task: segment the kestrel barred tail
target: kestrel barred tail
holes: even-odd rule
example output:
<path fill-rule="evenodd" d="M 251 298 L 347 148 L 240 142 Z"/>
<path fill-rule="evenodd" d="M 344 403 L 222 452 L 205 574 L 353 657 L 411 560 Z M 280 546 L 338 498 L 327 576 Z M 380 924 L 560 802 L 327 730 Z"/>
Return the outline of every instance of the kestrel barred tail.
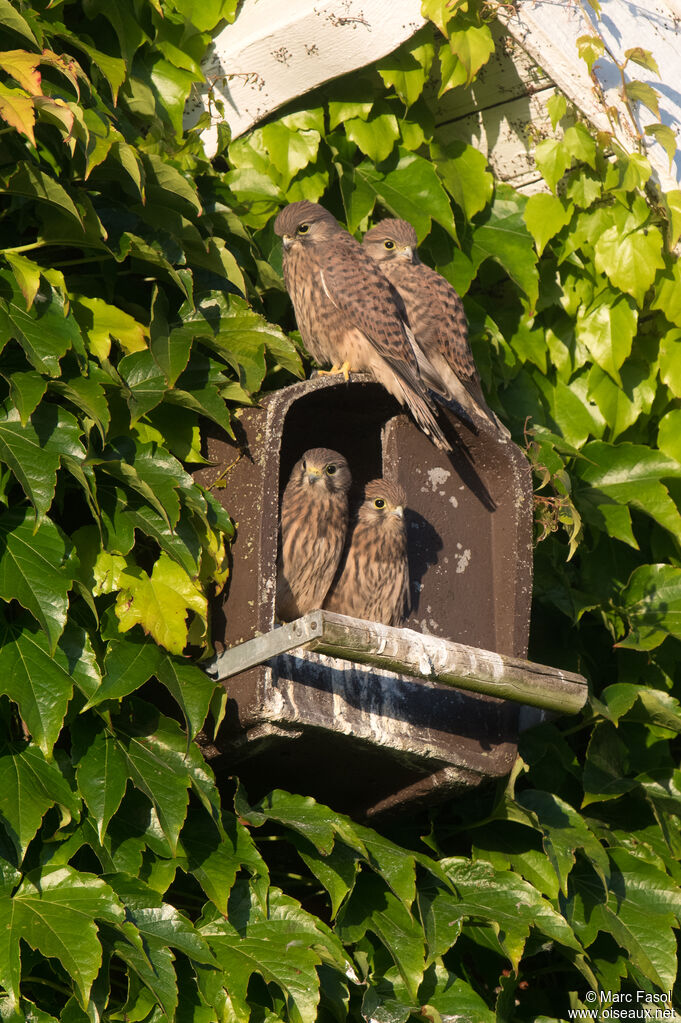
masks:
<path fill-rule="evenodd" d="M 351 475 L 346 459 L 336 451 L 324 447 L 307 450 L 293 468 L 282 498 L 281 509 L 281 535 L 277 574 L 276 612 L 280 620 L 291 620 L 321 607 L 338 568 L 345 542 L 348 520 L 348 492 L 351 485 Z"/>
<path fill-rule="evenodd" d="M 287 205 L 278 215 L 273 229 L 283 240 L 283 273 L 304 345 L 317 362 L 347 369 L 369 371 L 401 404 L 406 405 L 423 431 L 444 451 L 451 448 L 434 416 L 431 400 L 421 378 L 412 346 L 413 336 L 403 316 L 402 302 L 393 287 L 361 245 L 320 205 L 304 200 Z"/>
<path fill-rule="evenodd" d="M 368 483 L 351 532 L 347 542 L 345 554 L 336 578 L 324 604 L 325 609 L 358 618 L 393 626 L 402 626 L 408 610 L 409 576 L 407 553 L 407 533 L 404 518 L 406 495 L 399 485 L 380 479 Z"/>
<path fill-rule="evenodd" d="M 510 433 L 487 404 L 468 341 L 468 326 L 461 298 L 445 278 L 421 262 L 417 253 L 417 236 L 413 226 L 404 220 L 385 219 L 369 230 L 363 240 L 363 247 L 398 291 L 404 303 L 409 324 L 425 359 L 418 359 L 420 373 L 425 383 L 437 392 L 458 402 L 467 411 L 486 416 L 504 436 L 509 437 Z"/>

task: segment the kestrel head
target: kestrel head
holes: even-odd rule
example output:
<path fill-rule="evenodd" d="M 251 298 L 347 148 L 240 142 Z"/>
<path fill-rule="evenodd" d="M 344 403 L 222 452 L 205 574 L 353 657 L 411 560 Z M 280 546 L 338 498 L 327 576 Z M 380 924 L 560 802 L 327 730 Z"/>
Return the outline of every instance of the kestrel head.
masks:
<path fill-rule="evenodd" d="M 377 479 L 368 483 L 365 488 L 363 501 L 358 512 L 358 521 L 365 524 L 373 524 L 377 528 L 395 528 L 402 532 L 404 528 L 404 515 L 406 500 L 406 494 L 400 485 L 383 479 Z"/>
<path fill-rule="evenodd" d="M 321 240 L 326 240 L 342 229 L 334 216 L 320 205 L 306 200 L 302 200 L 290 204 L 282 209 L 275 220 L 274 229 L 276 234 L 282 238 L 284 249 L 288 250 L 295 244 L 309 245 Z"/>
<path fill-rule="evenodd" d="M 300 460 L 295 465 L 290 478 L 295 481 L 299 487 L 306 490 L 310 495 L 329 493 L 334 494 L 338 493 L 347 494 L 351 484 L 351 474 L 345 457 L 338 452 L 331 449 L 321 448 L 307 450 Z"/>
<path fill-rule="evenodd" d="M 410 263 L 419 263 L 417 251 L 418 239 L 415 231 L 411 224 L 406 221 L 397 219 L 384 219 L 368 231 L 365 235 L 362 243 L 376 263 L 398 260 Z"/>

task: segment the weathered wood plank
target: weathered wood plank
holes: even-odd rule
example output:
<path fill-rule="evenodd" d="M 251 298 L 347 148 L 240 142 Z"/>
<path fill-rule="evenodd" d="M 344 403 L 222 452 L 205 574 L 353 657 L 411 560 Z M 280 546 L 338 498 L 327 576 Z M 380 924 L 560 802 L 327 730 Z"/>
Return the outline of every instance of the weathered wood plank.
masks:
<path fill-rule="evenodd" d="M 593 33 L 597 15 L 572 3 L 556 4 L 554 0 L 518 0 L 512 9 L 499 5 L 499 16 L 512 35 L 535 61 L 548 70 L 554 82 L 598 130 L 609 131 L 613 129 L 582 60 L 578 57 L 576 41 L 579 36 Z M 633 47 L 642 47 L 651 51 L 660 68 L 660 77 L 633 63 L 627 64 L 626 77 L 642 81 L 659 90 L 660 119 L 678 135 L 681 118 L 681 92 L 678 87 L 681 54 L 678 0 L 648 0 L 644 5 L 618 0 L 601 0 L 602 17 L 597 24 L 612 53 L 622 62 L 626 50 Z M 615 133 L 629 152 L 636 148 L 636 138 L 620 96 L 621 78 L 612 61 L 606 55 L 595 63 L 594 70 L 605 95 L 606 103 L 620 112 L 620 126 Z M 681 152 L 677 151 L 671 169 L 667 155 L 659 144 L 648 138 L 648 156 L 664 189 L 678 188 L 681 177 Z M 659 120 L 653 113 L 639 106 L 639 128 Z"/>
<path fill-rule="evenodd" d="M 223 29 L 215 39 L 212 55 L 203 66 L 208 85 L 190 102 L 186 120 L 193 124 L 208 103 L 209 93 L 224 104 L 225 114 L 234 138 L 239 136 L 278 107 L 331 79 L 374 62 L 394 50 L 425 24 L 418 0 L 283 0 L 244 0 L 235 23 Z M 213 155 L 217 142 L 217 129 L 214 125 L 203 134 L 207 154 Z"/>
<path fill-rule="evenodd" d="M 207 667 L 211 675 L 222 681 L 257 664 L 301 646 L 327 655 L 395 672 L 564 714 L 576 713 L 585 705 L 588 695 L 587 681 L 580 675 L 452 642 L 406 629 L 393 628 L 324 611 L 316 611 L 288 625 L 225 651 Z"/>

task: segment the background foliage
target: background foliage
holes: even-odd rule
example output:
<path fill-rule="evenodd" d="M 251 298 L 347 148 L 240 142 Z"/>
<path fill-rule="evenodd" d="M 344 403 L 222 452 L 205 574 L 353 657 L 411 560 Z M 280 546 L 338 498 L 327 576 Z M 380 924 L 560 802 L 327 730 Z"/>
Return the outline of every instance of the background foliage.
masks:
<path fill-rule="evenodd" d="M 473 1022 L 565 1020 L 591 990 L 658 995 L 675 986 L 681 875 L 678 672 L 681 632 L 681 269 L 671 252 L 681 232 L 681 194 L 657 195 L 644 153 L 627 156 L 607 136 L 595 140 L 560 97 L 551 103 L 558 134 L 537 145 L 536 158 L 550 191 L 529 199 L 494 181 L 482 156 L 468 144 L 441 144 L 423 88 L 431 72 L 448 88 L 468 88 L 494 47 L 479 4 L 426 2 L 432 25 L 379 65 L 310 94 L 241 140 L 221 135 L 221 150 L 210 165 L 194 131 L 182 132 L 182 111 L 212 31 L 234 15 L 235 0 L 0 0 L 0 168 L 4 197 L 0 218 L 0 597 L 2 601 L 0 807 L 0 1009 L 4 1019 L 233 1021 L 452 1018 Z M 229 431 L 234 409 L 303 372 L 298 346 L 281 329 L 293 327 L 271 223 L 283 202 L 319 198 L 356 232 L 387 213 L 411 219 L 423 241 L 422 254 L 464 294 L 476 357 L 492 403 L 528 451 L 537 472 L 537 547 L 531 658 L 587 673 L 594 695 L 585 714 L 525 732 L 509 784 L 464 798 L 386 833 L 370 830 L 301 796 L 276 791 L 255 807 L 242 789 L 221 796 L 194 740 L 210 709 L 219 721 L 220 695 L 194 661 L 208 647 L 206 601 L 227 581 L 232 524 L 212 494 L 195 485 L 188 471 L 202 462 L 200 424 L 208 418 Z"/>

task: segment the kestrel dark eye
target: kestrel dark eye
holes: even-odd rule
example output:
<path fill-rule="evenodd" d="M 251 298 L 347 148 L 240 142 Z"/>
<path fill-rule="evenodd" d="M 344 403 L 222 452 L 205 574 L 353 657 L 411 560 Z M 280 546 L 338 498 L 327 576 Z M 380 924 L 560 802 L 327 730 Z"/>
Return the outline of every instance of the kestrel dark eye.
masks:
<path fill-rule="evenodd" d="M 297 234 L 302 235 L 308 233 L 310 228 L 310 224 L 303 223 L 298 226 L 297 230 Z"/>
<path fill-rule="evenodd" d="M 326 466 L 326 472 L 329 476 L 334 475 L 337 471 L 337 466 L 333 464 L 330 464 Z"/>
<path fill-rule="evenodd" d="M 395 247 L 395 242 L 389 239 L 388 239 L 384 241 L 384 247 L 388 250 L 393 250 Z"/>
<path fill-rule="evenodd" d="M 385 500 L 380 498 L 376 498 L 373 503 L 375 508 L 381 510 L 385 507 Z"/>

